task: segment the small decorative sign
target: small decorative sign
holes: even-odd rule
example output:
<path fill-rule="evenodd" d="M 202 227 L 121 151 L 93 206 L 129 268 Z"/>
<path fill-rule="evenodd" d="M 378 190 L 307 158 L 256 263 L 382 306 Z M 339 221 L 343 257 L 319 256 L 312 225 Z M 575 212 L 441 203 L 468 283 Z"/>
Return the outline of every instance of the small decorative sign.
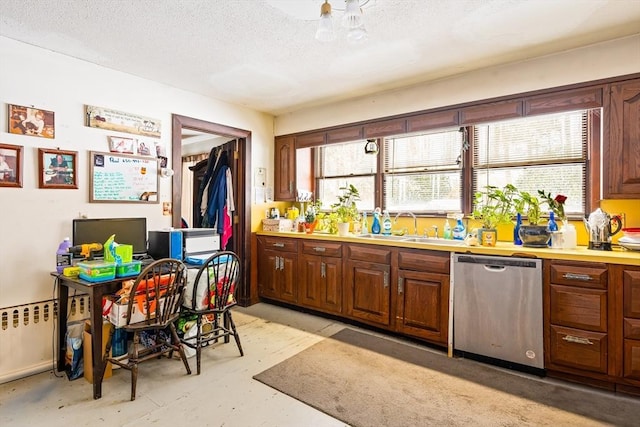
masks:
<path fill-rule="evenodd" d="M 138 115 L 100 107 L 86 105 L 86 126 L 127 133 L 155 137 L 161 137 L 161 120 Z"/>

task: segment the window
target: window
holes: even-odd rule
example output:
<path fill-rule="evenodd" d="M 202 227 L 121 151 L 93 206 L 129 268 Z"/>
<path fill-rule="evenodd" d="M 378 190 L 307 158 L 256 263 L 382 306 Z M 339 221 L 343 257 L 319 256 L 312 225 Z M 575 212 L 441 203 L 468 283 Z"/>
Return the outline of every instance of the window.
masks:
<path fill-rule="evenodd" d="M 498 122 L 473 127 L 473 192 L 481 190 L 487 185 L 502 187 L 510 182 L 519 189 L 537 195 L 538 189 L 554 195 L 561 194 L 567 196 L 565 210 L 566 214 L 583 215 L 585 209 L 587 164 L 588 124 L 588 111 L 574 111 Z"/>
<path fill-rule="evenodd" d="M 359 190 L 361 200 L 356 203 L 359 210 L 372 211 L 375 207 L 375 178 L 377 171 L 377 156 L 364 154 L 365 141 L 359 141 L 340 144 L 333 144 L 316 148 L 316 162 L 315 173 L 316 187 L 316 199 L 322 200 L 322 208 L 329 210 L 331 204 L 336 203 L 342 187 L 352 184 Z"/>
<path fill-rule="evenodd" d="M 393 213 L 406 210 L 417 213 L 461 211 L 462 146 L 463 142 L 462 133 L 458 130 L 450 130 L 445 132 L 388 138 L 384 140 L 383 158 L 384 166 L 383 178 L 384 186 L 384 207 Z"/>

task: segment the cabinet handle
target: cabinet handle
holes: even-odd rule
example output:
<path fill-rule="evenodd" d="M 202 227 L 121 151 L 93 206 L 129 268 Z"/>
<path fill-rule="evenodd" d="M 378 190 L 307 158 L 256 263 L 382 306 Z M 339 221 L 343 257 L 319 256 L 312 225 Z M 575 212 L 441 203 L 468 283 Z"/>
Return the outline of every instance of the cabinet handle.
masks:
<path fill-rule="evenodd" d="M 388 272 L 384 272 L 384 278 L 383 280 L 384 288 L 388 288 L 389 286 L 389 274 Z"/>
<path fill-rule="evenodd" d="M 293 183 L 291 180 L 289 183 L 289 192 L 293 192 Z"/>
<path fill-rule="evenodd" d="M 592 280 L 591 276 L 584 274 L 569 273 L 565 273 L 562 278 L 573 280 L 586 281 L 590 281 Z"/>
<path fill-rule="evenodd" d="M 314 251 L 319 252 L 325 252 L 326 250 L 326 248 L 324 247 L 313 247 Z"/>
<path fill-rule="evenodd" d="M 568 342 L 572 343 L 588 345 L 593 345 L 593 342 L 587 338 L 579 337 L 569 335 L 565 335 L 562 339 Z"/>
<path fill-rule="evenodd" d="M 283 271 L 285 267 L 284 261 L 284 257 L 280 257 L 280 270 Z"/>
<path fill-rule="evenodd" d="M 273 245 L 272 246 L 280 248 L 284 248 L 285 244 L 283 243 L 273 243 Z"/>
<path fill-rule="evenodd" d="M 398 295 L 401 295 L 404 291 L 404 280 L 402 277 L 398 279 Z"/>
<path fill-rule="evenodd" d="M 326 277 L 326 265 L 323 261 L 321 264 L 321 277 L 324 278 Z"/>
<path fill-rule="evenodd" d="M 279 270 L 279 256 L 276 256 L 275 259 L 275 270 Z"/>

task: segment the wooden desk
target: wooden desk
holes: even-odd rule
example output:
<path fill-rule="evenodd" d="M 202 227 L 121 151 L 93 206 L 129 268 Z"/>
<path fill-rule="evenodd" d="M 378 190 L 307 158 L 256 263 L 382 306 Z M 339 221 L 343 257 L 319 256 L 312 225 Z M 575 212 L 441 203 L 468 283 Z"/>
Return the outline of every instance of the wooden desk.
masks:
<path fill-rule="evenodd" d="M 103 321 L 102 314 L 102 302 L 103 296 L 112 294 L 119 290 L 123 281 L 132 279 L 131 277 L 117 278 L 112 280 L 100 282 L 90 282 L 77 278 L 70 278 L 54 272 L 50 274 L 55 277 L 57 281 L 58 312 L 57 323 L 58 330 L 57 371 L 65 371 L 65 337 L 67 330 L 67 322 L 69 287 L 90 295 L 91 342 L 93 359 L 91 363 L 93 368 L 93 399 L 101 398 L 103 372 L 105 367 L 102 361 L 103 352 L 102 347 L 102 325 Z"/>

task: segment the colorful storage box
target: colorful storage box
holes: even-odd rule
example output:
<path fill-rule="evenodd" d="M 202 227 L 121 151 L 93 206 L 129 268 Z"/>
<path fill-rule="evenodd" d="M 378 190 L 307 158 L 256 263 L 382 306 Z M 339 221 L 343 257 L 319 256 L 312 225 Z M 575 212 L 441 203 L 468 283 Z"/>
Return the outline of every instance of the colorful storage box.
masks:
<path fill-rule="evenodd" d="M 115 269 L 116 273 L 116 277 L 123 277 L 136 276 L 140 273 L 142 261 L 131 261 L 133 262 L 124 263 L 121 265 L 117 265 Z"/>
<path fill-rule="evenodd" d="M 100 261 L 96 260 L 94 261 L 86 261 L 80 262 L 76 265 L 80 268 L 79 278 L 92 282 L 97 282 L 115 279 L 116 269 L 116 264 L 112 262 Z"/>

